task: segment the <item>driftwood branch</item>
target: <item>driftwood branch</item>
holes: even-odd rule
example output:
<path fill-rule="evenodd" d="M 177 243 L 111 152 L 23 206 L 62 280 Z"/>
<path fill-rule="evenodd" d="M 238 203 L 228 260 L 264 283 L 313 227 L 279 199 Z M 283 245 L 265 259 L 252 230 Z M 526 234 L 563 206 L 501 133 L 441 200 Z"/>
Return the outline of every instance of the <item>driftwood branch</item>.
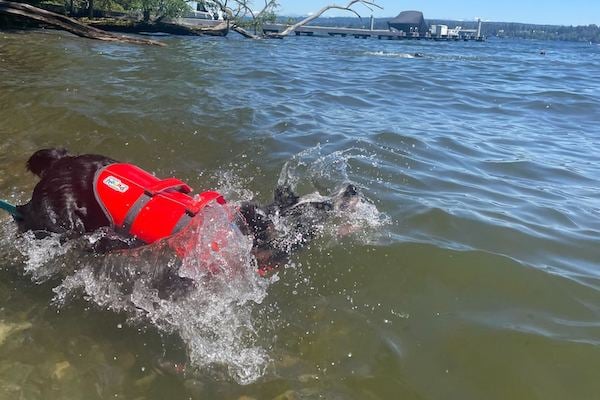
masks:
<path fill-rule="evenodd" d="M 265 0 L 263 9 L 256 14 L 248 4 L 248 2 L 243 0 L 234 0 L 234 2 L 237 6 L 235 11 L 227 5 L 227 0 L 214 0 L 213 2 L 216 4 L 232 23 L 230 29 L 238 33 L 246 38 L 255 39 L 262 39 L 263 36 L 252 33 L 233 22 L 238 19 L 241 15 L 245 15 L 250 14 L 253 21 L 257 21 L 260 18 L 270 9 L 277 4 L 277 0 Z"/>
<path fill-rule="evenodd" d="M 290 26 L 280 33 L 270 34 L 267 36 L 281 38 L 286 36 L 293 32 L 298 28 L 309 23 L 314 20 L 320 17 L 322 14 L 331 9 L 337 9 L 349 11 L 355 14 L 360 18 L 360 16 L 352 7 L 358 3 L 363 5 L 372 10 L 372 7 L 382 9 L 382 7 L 376 4 L 372 1 L 366 0 L 351 0 L 346 6 L 342 6 L 334 4 L 330 5 L 324 7 L 314 14 L 304 19 L 297 23 Z"/>
<path fill-rule="evenodd" d="M 81 23 L 71 18 L 45 10 L 25 4 L 0 0 L 0 14 L 5 14 L 29 19 L 60 29 L 67 31 L 78 36 L 92 39 L 105 41 L 164 46 L 164 44 L 156 41 L 136 38 L 113 34 Z"/>
<path fill-rule="evenodd" d="M 88 25 L 105 31 L 125 33 L 137 33 L 141 32 L 158 33 L 166 33 L 175 35 L 190 36 L 202 36 L 206 35 L 215 36 L 226 36 L 229 30 L 229 26 L 228 21 L 223 21 L 217 25 L 213 26 L 202 26 L 190 25 L 182 23 L 162 22 L 153 22 L 117 21 L 109 19 L 98 19 L 94 20 L 86 21 Z"/>
<path fill-rule="evenodd" d="M 223 2 L 219 0 L 214 1 L 221 10 L 226 16 L 227 21 L 232 21 L 230 29 L 240 34 L 246 38 L 259 39 L 259 37 L 251 33 L 239 26 L 234 22 L 240 12 L 242 8 L 238 6 L 238 10 L 234 13 L 232 9 L 227 6 L 227 0 Z"/>
<path fill-rule="evenodd" d="M 230 29 L 238 33 L 246 38 L 258 40 L 263 38 L 250 32 L 241 27 L 236 24 L 233 24 Z"/>
<path fill-rule="evenodd" d="M 231 19 L 230 20 L 235 18 L 235 16 L 233 12 L 227 5 L 227 0 L 223 1 L 219 0 L 214 0 L 214 2 L 227 17 L 227 19 Z"/>
<path fill-rule="evenodd" d="M 227 21 L 223 21 L 217 25 L 210 27 L 202 27 L 194 28 L 194 30 L 199 31 L 202 35 L 221 36 L 226 36 L 231 26 L 229 20 L 225 20 Z"/>

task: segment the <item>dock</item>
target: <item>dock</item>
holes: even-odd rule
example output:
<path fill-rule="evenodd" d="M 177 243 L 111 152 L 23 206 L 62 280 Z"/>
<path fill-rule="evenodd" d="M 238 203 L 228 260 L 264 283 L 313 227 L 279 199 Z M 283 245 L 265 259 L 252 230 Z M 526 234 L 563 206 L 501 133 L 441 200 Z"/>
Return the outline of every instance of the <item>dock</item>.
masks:
<path fill-rule="evenodd" d="M 381 40 L 424 40 L 447 41 L 483 41 L 485 38 L 478 34 L 481 30 L 461 30 L 455 35 L 433 35 L 429 32 L 424 34 L 417 32 L 406 32 L 394 30 L 386 30 L 333 27 L 317 26 L 307 25 L 297 28 L 294 32 L 296 36 L 347 37 L 352 37 L 362 39 L 375 38 Z M 284 24 L 266 24 L 262 26 L 265 33 L 279 33 L 285 30 L 289 26 Z"/>

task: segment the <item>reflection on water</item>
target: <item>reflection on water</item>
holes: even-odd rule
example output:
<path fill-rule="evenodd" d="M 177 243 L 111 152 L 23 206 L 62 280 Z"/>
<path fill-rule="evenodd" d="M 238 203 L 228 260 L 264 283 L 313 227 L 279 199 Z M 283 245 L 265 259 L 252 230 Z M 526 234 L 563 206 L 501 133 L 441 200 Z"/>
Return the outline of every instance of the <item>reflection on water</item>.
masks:
<path fill-rule="evenodd" d="M 139 282 L 126 294 L 91 273 L 93 267 L 112 265 L 137 270 L 173 262 L 168 252 L 100 257 L 82 254 L 76 243 L 38 242 L 16 237 L 11 222 L 2 216 L 0 263 L 0 397 L 36 399 L 95 398 L 272 398 L 284 394 L 304 398 L 491 398 L 594 398 L 600 387 L 594 373 L 600 366 L 598 245 L 599 219 L 597 156 L 599 47 L 580 44 L 490 40 L 485 43 L 394 42 L 307 38 L 254 42 L 232 38 L 165 38 L 168 48 L 156 48 L 98 43 L 55 33 L 1 33 L 0 42 L 0 196 L 14 202 L 25 202 L 35 182 L 22 168 L 29 154 L 42 146 L 65 146 L 76 152 L 94 152 L 137 163 L 161 176 L 176 175 L 197 188 L 218 188 L 233 202 L 255 198 L 266 203 L 277 180 L 291 181 L 301 193 L 332 191 L 345 182 L 355 182 L 367 199 L 358 212 L 332 222 L 315 243 L 300 253 L 272 281 L 256 277 L 247 258 L 245 274 L 211 279 L 192 296 L 168 302 Z M 240 239 L 237 257 L 249 254 Z M 196 365 L 184 372 L 177 364 Z"/>

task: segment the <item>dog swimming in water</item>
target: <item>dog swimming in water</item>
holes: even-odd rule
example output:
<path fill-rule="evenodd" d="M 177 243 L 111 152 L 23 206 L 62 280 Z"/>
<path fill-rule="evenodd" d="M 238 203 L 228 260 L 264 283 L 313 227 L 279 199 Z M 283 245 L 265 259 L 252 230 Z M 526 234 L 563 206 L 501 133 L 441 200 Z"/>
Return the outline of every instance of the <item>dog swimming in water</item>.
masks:
<path fill-rule="evenodd" d="M 50 234 L 58 234 L 69 239 L 100 231 L 104 233 L 99 240 L 90 245 L 90 250 L 99 254 L 117 250 L 139 247 L 172 237 L 184 229 L 207 207 L 218 207 L 226 204 L 226 200 L 217 191 L 204 191 L 192 197 L 190 186 L 175 178 L 160 179 L 134 165 L 120 162 L 102 155 L 89 154 L 75 155 L 64 149 L 52 148 L 36 151 L 26 163 L 27 169 L 40 178 L 33 191 L 31 200 L 25 204 L 16 206 L 12 213 L 20 232 L 33 231 L 38 238 Z M 265 206 L 252 202 L 243 202 L 236 208 L 241 218 L 231 218 L 233 222 L 243 234 L 252 238 L 252 251 L 261 274 L 285 264 L 293 251 L 308 243 L 316 235 L 315 226 L 321 224 L 337 211 L 352 210 L 359 200 L 359 193 L 354 185 L 347 185 L 331 196 L 299 196 L 292 191 L 289 185 L 280 185 L 275 188 L 273 201 Z M 282 243 L 281 235 L 274 221 L 282 218 L 288 221 L 286 225 L 287 235 L 302 238 L 291 245 Z"/>

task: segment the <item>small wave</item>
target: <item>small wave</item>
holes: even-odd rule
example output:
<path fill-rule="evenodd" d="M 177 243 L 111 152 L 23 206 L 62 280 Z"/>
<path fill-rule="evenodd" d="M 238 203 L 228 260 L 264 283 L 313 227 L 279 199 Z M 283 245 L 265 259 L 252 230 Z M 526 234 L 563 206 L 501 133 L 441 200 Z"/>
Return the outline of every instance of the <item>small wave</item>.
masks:
<path fill-rule="evenodd" d="M 511 331 L 534 336 L 542 337 L 560 342 L 569 342 L 596 346 L 600 345 L 597 334 L 600 327 L 597 321 L 589 320 L 583 320 L 567 319 L 550 315 L 532 310 L 507 310 L 500 313 L 496 311 L 492 317 L 479 313 L 472 313 L 465 318 L 491 328 L 495 329 Z"/>
<path fill-rule="evenodd" d="M 413 58 L 422 57 L 422 55 L 418 55 L 414 53 L 410 54 L 410 53 L 395 52 L 375 51 L 366 51 L 368 52 L 364 52 L 364 55 L 370 56 L 385 57 L 406 58 L 412 59 Z"/>

